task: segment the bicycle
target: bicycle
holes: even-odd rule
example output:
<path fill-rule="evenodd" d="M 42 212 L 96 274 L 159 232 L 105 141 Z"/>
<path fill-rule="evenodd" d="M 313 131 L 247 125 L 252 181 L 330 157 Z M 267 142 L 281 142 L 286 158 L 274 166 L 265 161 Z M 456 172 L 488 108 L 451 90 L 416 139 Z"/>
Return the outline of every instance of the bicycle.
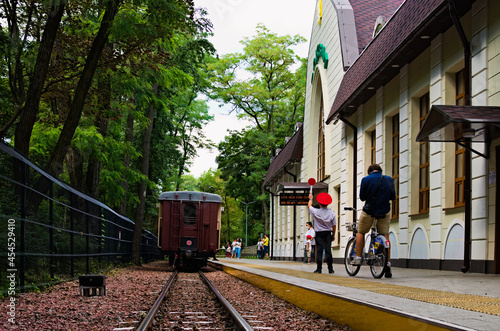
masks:
<path fill-rule="evenodd" d="M 371 230 L 365 240 L 365 245 L 362 254 L 362 264 L 366 264 L 370 266 L 371 273 L 374 278 L 381 278 L 385 273 L 388 261 L 388 251 L 390 244 L 388 240 L 382 235 L 378 234 L 376 227 L 377 220 L 375 217 Z M 353 222 L 347 224 L 347 230 L 353 232 L 353 236 L 348 239 L 345 251 L 344 262 L 347 273 L 351 276 L 355 276 L 359 272 L 361 265 L 352 265 L 350 264 L 356 255 L 356 239 L 357 229 L 356 210 L 351 207 L 345 207 L 344 210 L 349 210 L 353 211 Z"/>

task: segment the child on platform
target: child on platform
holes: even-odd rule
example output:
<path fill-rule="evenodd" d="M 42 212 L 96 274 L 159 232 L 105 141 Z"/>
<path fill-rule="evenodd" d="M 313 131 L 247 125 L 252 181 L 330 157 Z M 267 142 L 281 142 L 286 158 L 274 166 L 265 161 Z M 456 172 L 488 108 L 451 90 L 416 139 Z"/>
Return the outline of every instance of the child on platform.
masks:
<path fill-rule="evenodd" d="M 311 263 L 311 259 L 312 245 L 312 237 L 311 235 L 307 235 L 306 240 L 306 248 L 308 261 L 306 262 Z"/>

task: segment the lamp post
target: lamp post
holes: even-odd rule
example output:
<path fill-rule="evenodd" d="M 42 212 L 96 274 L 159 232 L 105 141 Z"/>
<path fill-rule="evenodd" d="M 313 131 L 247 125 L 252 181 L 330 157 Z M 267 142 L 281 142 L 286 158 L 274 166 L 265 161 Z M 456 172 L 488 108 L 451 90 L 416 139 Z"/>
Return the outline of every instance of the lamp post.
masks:
<path fill-rule="evenodd" d="M 245 242 L 245 246 L 247 246 L 247 241 L 248 219 L 248 205 L 252 204 L 253 203 L 257 202 L 258 201 L 253 201 L 249 203 L 244 203 L 246 202 L 240 201 L 238 199 L 238 201 L 246 206 L 246 225 Z"/>

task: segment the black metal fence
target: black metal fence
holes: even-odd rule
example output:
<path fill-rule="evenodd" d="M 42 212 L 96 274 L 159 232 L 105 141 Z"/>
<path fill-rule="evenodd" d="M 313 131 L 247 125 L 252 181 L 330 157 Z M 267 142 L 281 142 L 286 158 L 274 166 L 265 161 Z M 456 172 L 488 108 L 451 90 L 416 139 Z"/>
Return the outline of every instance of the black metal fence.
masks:
<path fill-rule="evenodd" d="M 82 274 L 93 273 L 104 270 L 113 265 L 130 262 L 132 252 L 132 238 L 135 224 L 130 219 L 118 214 L 101 202 L 75 189 L 51 176 L 22 155 L 4 143 L 0 141 L 0 258 L 6 265 L 0 268 L 0 293 L 18 290 L 36 288 L 76 277 Z M 146 262 L 162 257 L 157 245 L 157 237 L 148 231 L 144 231 L 141 246 L 141 258 Z"/>

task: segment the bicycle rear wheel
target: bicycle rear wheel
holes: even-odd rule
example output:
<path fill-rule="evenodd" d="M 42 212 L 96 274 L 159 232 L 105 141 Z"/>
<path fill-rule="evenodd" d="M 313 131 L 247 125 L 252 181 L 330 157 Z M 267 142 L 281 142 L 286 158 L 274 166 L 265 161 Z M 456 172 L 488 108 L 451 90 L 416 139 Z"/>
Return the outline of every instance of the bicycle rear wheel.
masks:
<path fill-rule="evenodd" d="M 376 278 L 381 278 L 385 273 L 386 268 L 388 260 L 387 261 L 388 252 L 386 247 L 382 245 L 377 249 L 377 253 L 378 252 L 375 256 L 370 267 L 371 272 L 373 277 Z"/>
<path fill-rule="evenodd" d="M 350 263 L 354 258 L 356 256 L 355 249 L 355 245 L 356 241 L 355 238 L 351 238 L 348 242 L 346 246 L 345 253 L 344 262 L 347 274 L 351 276 L 355 276 L 359 271 L 360 270 L 360 266 L 355 266 L 350 264 Z"/>

